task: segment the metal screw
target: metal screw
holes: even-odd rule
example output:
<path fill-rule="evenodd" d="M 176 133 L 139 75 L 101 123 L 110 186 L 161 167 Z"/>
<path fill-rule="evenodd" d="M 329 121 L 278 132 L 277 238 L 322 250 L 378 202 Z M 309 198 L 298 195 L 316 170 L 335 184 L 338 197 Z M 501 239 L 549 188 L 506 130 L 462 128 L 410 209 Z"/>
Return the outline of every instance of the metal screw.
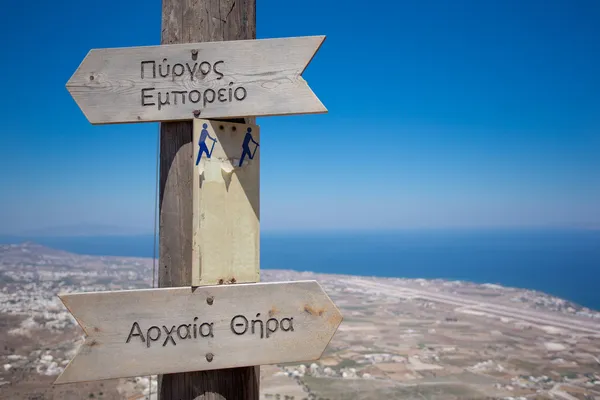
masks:
<path fill-rule="evenodd" d="M 192 55 L 192 59 L 195 60 L 197 59 L 198 51 L 197 49 L 194 49 L 191 51 Z"/>
<path fill-rule="evenodd" d="M 94 76 L 92 74 L 90 77 L 90 80 L 94 81 L 92 80 L 94 80 Z"/>
<path fill-rule="evenodd" d="M 212 362 L 214 355 L 211 353 L 207 353 L 206 355 L 206 359 L 208 362 Z"/>
<path fill-rule="evenodd" d="M 206 300 L 209 305 L 212 305 L 214 301 L 214 297 L 210 296 L 212 297 L 208 297 Z"/>
<path fill-rule="evenodd" d="M 195 117 L 199 117 L 201 113 L 201 110 L 194 110 L 193 113 Z"/>

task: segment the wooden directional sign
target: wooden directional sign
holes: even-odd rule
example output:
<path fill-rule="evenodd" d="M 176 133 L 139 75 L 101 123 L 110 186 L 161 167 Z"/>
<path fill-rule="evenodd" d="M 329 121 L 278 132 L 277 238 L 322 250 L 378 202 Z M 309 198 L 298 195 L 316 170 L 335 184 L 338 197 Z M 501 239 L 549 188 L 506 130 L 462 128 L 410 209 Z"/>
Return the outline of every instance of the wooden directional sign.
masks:
<path fill-rule="evenodd" d="M 62 301 L 84 330 L 86 337 L 78 352 L 55 383 L 64 383 L 136 376 L 291 362 L 316 360 L 320 357 L 342 320 L 341 314 L 316 281 L 298 281 L 281 283 L 264 283 L 208 286 L 193 288 L 186 287 L 68 294 L 60 295 Z"/>
<path fill-rule="evenodd" d="M 91 50 L 68 82 L 67 88 L 91 124 L 125 123 L 180 120 L 190 120 L 197 116 L 208 118 L 324 113 L 326 109 L 309 87 L 301 75 L 324 40 L 324 36 L 216 42 Z"/>

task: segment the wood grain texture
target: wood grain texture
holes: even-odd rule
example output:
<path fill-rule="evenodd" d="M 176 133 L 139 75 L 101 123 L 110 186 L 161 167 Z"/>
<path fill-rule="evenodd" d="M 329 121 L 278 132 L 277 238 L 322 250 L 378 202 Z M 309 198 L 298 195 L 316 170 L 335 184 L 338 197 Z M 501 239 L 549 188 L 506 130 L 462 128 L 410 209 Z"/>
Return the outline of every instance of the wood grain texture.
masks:
<path fill-rule="evenodd" d="M 160 178 L 159 253 L 159 266 L 158 277 L 159 287 L 187 286 L 191 285 L 192 225 L 192 167 L 193 163 L 192 130 L 192 121 L 166 124 L 161 124 L 160 139 Z"/>
<path fill-rule="evenodd" d="M 259 278 L 259 246 L 260 234 L 259 225 L 260 153 L 260 133 L 259 126 L 201 119 L 195 119 L 193 140 L 195 167 L 193 175 L 193 209 L 192 286 L 228 283 L 258 282 Z M 202 136 L 203 145 L 199 144 Z"/>
<path fill-rule="evenodd" d="M 197 288 L 170 288 L 65 294 L 59 296 L 87 335 L 76 355 L 55 383 L 64 383 L 186 371 L 210 370 L 245 366 L 317 360 L 320 357 L 342 320 L 340 312 L 315 280 L 291 282 L 205 286 Z"/>
<path fill-rule="evenodd" d="M 191 286 L 192 226 L 192 172 L 193 168 L 192 123 L 187 121 L 160 124 L 160 238 L 159 287 Z M 256 0 L 162 0 L 162 21 L 161 44 L 256 39 Z M 228 369 L 158 375 L 158 392 L 160 400 L 194 400 L 199 397 L 205 400 L 227 399 L 259 400 L 260 366 Z M 254 119 L 247 118 L 245 123 L 253 123 Z"/>
<path fill-rule="evenodd" d="M 236 117 L 325 113 L 326 109 L 301 76 L 304 70 L 324 40 L 324 36 L 302 37 L 153 46 L 101 49 L 94 49 L 90 51 L 67 84 L 67 88 L 81 109 L 92 124 L 126 123 L 160 121 L 190 120 L 196 110 L 200 110 L 203 118 L 231 118 Z"/>

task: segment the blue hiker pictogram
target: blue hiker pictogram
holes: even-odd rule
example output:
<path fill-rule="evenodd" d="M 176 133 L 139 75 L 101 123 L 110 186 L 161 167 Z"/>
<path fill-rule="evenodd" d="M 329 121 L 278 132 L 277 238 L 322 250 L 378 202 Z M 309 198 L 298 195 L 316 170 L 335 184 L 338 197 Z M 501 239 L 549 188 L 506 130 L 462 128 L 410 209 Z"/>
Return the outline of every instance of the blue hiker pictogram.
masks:
<path fill-rule="evenodd" d="M 251 129 L 249 126 L 242 145 L 243 150 L 239 164 L 239 167 L 241 167 L 246 156 L 250 159 L 253 159 L 257 150 L 260 144 L 254 140 L 251 134 Z M 253 152 L 250 148 L 250 142 L 254 143 L 254 147 Z"/>
<path fill-rule="evenodd" d="M 207 124 L 205 123 L 201 132 L 198 144 L 199 146 L 199 150 L 196 162 L 196 165 L 198 165 L 201 159 L 203 153 L 206 153 L 207 158 L 211 158 L 212 153 L 214 149 L 215 143 L 218 141 L 210 135 L 207 129 Z M 212 145 L 210 151 L 209 150 L 205 140 L 208 138 L 212 141 Z"/>

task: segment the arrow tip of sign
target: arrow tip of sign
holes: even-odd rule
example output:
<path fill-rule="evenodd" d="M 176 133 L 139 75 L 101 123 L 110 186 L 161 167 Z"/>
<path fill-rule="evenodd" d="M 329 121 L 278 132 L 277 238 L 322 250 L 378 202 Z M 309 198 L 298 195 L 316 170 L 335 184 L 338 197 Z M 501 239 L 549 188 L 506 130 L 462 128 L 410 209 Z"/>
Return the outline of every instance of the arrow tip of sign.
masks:
<path fill-rule="evenodd" d="M 90 49 L 80 63 L 79 65 L 70 78 L 67 82 L 66 86 L 68 90 L 70 86 L 72 86 L 76 79 L 82 72 L 82 68 L 86 62 L 87 62 L 91 55 L 93 53 L 97 50 L 94 49 Z"/>
<path fill-rule="evenodd" d="M 318 281 L 314 281 L 318 286 L 326 298 L 329 300 L 331 309 L 331 315 L 327 318 L 327 322 L 331 327 L 333 333 L 331 335 L 325 346 L 323 348 L 320 355 L 317 359 L 320 359 L 332 340 L 336 333 L 343 320 L 343 316 L 338 308 L 319 282 Z"/>
<path fill-rule="evenodd" d="M 90 61 L 94 54 L 99 52 L 99 49 L 90 49 L 75 71 L 66 83 L 65 86 L 67 90 L 88 121 L 92 124 L 97 124 L 91 119 L 89 114 L 86 112 L 86 108 L 80 101 L 80 96 L 77 89 L 87 84 L 89 79 L 94 79 L 91 73 L 84 68 L 84 65 Z"/>

